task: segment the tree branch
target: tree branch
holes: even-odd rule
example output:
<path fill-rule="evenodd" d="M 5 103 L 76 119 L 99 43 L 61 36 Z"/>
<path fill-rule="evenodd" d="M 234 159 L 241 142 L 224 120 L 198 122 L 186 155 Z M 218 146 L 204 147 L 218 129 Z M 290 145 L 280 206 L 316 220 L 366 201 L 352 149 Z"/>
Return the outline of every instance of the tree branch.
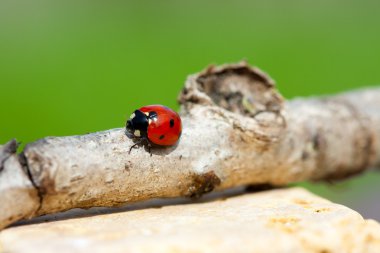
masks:
<path fill-rule="evenodd" d="M 79 136 L 59 137 L 48 137 L 27 145 L 21 156 L 41 199 L 41 205 L 36 193 L 32 199 L 35 203 L 29 211 L 25 211 L 20 217 L 28 217 L 34 209 L 34 216 L 80 207 L 85 208 L 96 206 L 115 206 L 148 199 L 184 196 L 197 197 L 214 189 L 219 190 L 241 185 L 258 184 L 271 184 L 277 186 L 304 180 L 325 180 L 340 179 L 380 165 L 380 88 L 374 88 L 352 92 L 330 97 L 298 99 L 286 102 L 276 90 L 273 81 L 262 72 L 243 63 L 239 64 L 211 67 L 200 73 L 189 77 L 179 97 L 184 128 L 180 142 L 174 147 L 152 149 L 152 156 L 142 147 L 127 153 L 133 141 L 126 136 L 124 128 L 116 129 Z M 17 196 L 3 201 L 8 211 L 22 204 Z M 6 182 L 3 170 L 0 174 L 1 189 L 12 188 L 11 182 Z M 4 205 L 0 214 L 0 227 L 10 223 L 3 214 Z M 8 195 L 6 191 L 0 190 L 1 196 Z M 23 189 L 31 189 L 30 181 Z"/>

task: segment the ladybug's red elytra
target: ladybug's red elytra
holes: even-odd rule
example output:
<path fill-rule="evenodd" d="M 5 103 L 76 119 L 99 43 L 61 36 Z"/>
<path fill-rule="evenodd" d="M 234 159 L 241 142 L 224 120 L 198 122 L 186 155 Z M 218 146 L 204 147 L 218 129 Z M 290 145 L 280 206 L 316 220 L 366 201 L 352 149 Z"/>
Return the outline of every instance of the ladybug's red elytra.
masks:
<path fill-rule="evenodd" d="M 182 124 L 180 116 L 176 112 L 169 108 L 165 106 L 161 105 L 149 105 L 140 108 L 134 111 L 127 122 L 126 127 L 127 131 L 136 138 L 140 138 L 140 141 L 133 145 L 130 150 L 135 146 L 139 144 L 144 141 L 147 141 L 149 149 L 150 149 L 151 144 L 162 146 L 171 146 L 177 143 L 181 135 L 182 129 Z"/>

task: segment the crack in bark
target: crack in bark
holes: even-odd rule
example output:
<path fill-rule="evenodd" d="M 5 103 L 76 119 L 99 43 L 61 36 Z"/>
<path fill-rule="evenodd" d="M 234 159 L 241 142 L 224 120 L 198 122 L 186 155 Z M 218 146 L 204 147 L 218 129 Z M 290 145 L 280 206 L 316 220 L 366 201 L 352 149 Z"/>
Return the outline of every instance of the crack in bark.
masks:
<path fill-rule="evenodd" d="M 29 166 L 27 157 L 26 157 L 24 152 L 21 152 L 18 156 L 19 161 L 24 171 L 28 177 L 32 185 L 35 189 L 37 191 L 38 201 L 38 206 L 35 212 L 36 213 L 38 213 L 42 206 L 43 198 L 44 195 L 42 191 L 35 181 L 32 173 Z"/>

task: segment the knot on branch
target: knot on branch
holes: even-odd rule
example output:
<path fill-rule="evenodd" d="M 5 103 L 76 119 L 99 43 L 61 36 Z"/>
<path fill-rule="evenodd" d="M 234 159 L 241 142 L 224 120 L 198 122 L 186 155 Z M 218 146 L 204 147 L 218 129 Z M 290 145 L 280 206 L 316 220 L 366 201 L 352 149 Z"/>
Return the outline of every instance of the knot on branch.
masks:
<path fill-rule="evenodd" d="M 220 185 L 221 181 L 219 177 L 216 175 L 214 171 L 210 171 L 205 173 L 199 174 L 192 174 L 192 184 L 188 189 L 186 194 L 184 195 L 194 198 L 198 198 L 202 196 L 204 194 L 213 191 L 216 186 Z"/>

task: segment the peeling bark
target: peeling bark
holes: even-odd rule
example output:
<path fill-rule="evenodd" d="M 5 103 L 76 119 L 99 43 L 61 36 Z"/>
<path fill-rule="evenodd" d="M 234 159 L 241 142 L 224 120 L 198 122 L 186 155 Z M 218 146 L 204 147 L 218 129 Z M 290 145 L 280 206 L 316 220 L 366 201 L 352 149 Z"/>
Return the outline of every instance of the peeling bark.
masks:
<path fill-rule="evenodd" d="M 286 102 L 277 91 L 273 81 L 263 72 L 244 63 L 212 67 L 189 77 L 179 97 L 183 127 L 182 137 L 177 146 L 152 149 L 152 157 L 143 146 L 128 153 L 134 142 L 126 136 L 124 128 L 116 129 L 79 136 L 59 137 L 48 137 L 27 145 L 21 156 L 41 199 L 41 203 L 33 215 L 39 215 L 77 208 L 87 208 L 95 206 L 115 206 L 146 199 L 184 196 L 197 197 L 214 189 L 219 190 L 235 186 L 255 184 L 269 184 L 277 186 L 304 180 L 325 180 L 340 179 L 380 165 L 380 88 L 373 88 L 329 97 L 298 99 Z M 9 223 L 3 223 L 4 217 L 0 212 L 0 226 Z"/>

